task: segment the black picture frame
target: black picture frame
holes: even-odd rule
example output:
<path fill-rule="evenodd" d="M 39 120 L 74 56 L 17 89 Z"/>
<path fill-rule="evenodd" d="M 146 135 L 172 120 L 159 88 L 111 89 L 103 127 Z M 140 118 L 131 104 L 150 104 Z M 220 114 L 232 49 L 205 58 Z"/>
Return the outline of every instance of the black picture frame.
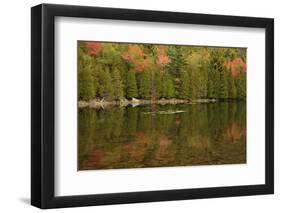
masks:
<path fill-rule="evenodd" d="M 46 4 L 42 4 L 31 8 L 31 104 L 31 204 L 42 209 L 51 208 L 70 207 L 114 204 L 148 202 L 176 200 L 206 198 L 268 194 L 274 193 L 274 19 L 264 18 L 233 16 L 200 14 L 171 12 L 107 8 L 97 7 L 75 6 Z M 255 28 L 264 28 L 266 33 L 265 64 L 266 105 L 265 132 L 265 184 L 257 185 L 229 186 L 222 187 L 152 191 L 122 193 L 102 194 L 63 196 L 56 197 L 54 193 L 55 185 L 54 154 L 55 146 L 55 88 L 54 81 L 55 75 L 54 62 L 55 58 L 54 35 L 54 25 L 55 17 L 68 17 L 93 18 L 119 20 L 125 20 L 155 22 L 209 25 L 246 27 Z"/>

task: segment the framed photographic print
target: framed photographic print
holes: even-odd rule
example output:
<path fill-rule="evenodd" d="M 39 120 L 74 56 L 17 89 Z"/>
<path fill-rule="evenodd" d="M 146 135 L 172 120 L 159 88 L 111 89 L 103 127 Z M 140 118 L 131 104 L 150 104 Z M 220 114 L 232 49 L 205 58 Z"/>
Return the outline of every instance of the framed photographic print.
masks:
<path fill-rule="evenodd" d="M 274 20 L 269 18 L 244 17 L 170 12 L 43 4 L 31 8 L 32 91 L 31 190 L 31 204 L 41 208 L 52 208 L 129 203 L 268 194 L 272 194 L 274 190 L 274 154 L 273 150 L 274 130 Z"/>

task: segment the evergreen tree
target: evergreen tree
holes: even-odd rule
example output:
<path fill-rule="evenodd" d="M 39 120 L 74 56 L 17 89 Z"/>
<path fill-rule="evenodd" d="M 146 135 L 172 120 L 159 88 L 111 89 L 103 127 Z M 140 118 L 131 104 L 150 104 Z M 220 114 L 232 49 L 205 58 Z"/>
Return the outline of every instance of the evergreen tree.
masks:
<path fill-rule="evenodd" d="M 151 97 L 151 85 L 149 73 L 148 71 L 145 71 L 137 75 L 138 82 L 138 86 L 139 96 L 140 98 L 147 99 Z"/>
<path fill-rule="evenodd" d="M 134 98 L 138 97 L 138 90 L 136 80 L 135 72 L 131 71 L 128 71 L 127 73 L 126 90 L 126 97 L 129 98 Z"/>
<path fill-rule="evenodd" d="M 175 89 L 173 80 L 171 75 L 167 74 L 164 74 L 163 78 L 162 87 L 162 97 L 167 98 L 171 98 L 175 96 Z"/>
<path fill-rule="evenodd" d="M 208 89 L 208 80 L 209 64 L 205 59 L 201 57 L 199 63 L 199 72 L 197 73 L 198 85 L 197 97 L 200 98 L 205 98 L 207 97 Z"/>
<path fill-rule="evenodd" d="M 79 99 L 83 100 L 87 100 L 95 98 L 97 89 L 95 84 L 95 80 L 93 76 L 92 77 L 92 72 L 91 57 L 87 55 L 83 52 L 82 48 L 80 48 L 79 51 L 79 65 L 78 69 L 79 77 Z"/>
<path fill-rule="evenodd" d="M 213 50 L 212 48 L 211 55 L 210 64 L 212 75 L 212 79 L 214 87 L 214 92 L 215 98 L 223 98 L 221 99 L 227 98 L 228 94 L 227 87 L 227 79 L 225 73 L 226 67 L 225 69 L 224 63 L 224 59 L 223 55 L 224 55 L 223 49 L 215 48 Z"/>
<path fill-rule="evenodd" d="M 235 99 L 237 96 L 236 88 L 235 83 L 233 76 L 232 77 L 230 70 L 228 73 L 228 98 Z"/>
<path fill-rule="evenodd" d="M 100 69 L 98 73 L 99 88 L 98 89 L 99 96 L 102 98 L 112 98 L 113 94 L 113 88 L 111 76 L 108 70 L 108 68 L 103 69 L 105 70 Z"/>
<path fill-rule="evenodd" d="M 210 70 L 209 70 L 208 74 L 207 91 L 208 89 L 207 94 L 208 98 L 218 98 L 219 96 L 219 86 L 220 78 L 219 73 L 210 66 Z"/>
<path fill-rule="evenodd" d="M 161 80 L 163 80 L 160 72 L 156 69 L 154 71 L 153 79 L 154 91 L 152 91 L 152 96 L 154 99 L 158 99 L 158 98 L 162 97 L 162 85 L 163 81 Z"/>
<path fill-rule="evenodd" d="M 178 77 L 179 77 L 180 73 L 180 72 L 185 65 L 186 65 L 186 61 L 181 52 L 181 47 L 179 46 L 171 46 L 168 50 L 168 55 L 170 59 L 170 63 L 168 64 L 168 68 L 170 72 L 171 73 Z"/>
<path fill-rule="evenodd" d="M 113 97 L 116 98 L 120 99 L 120 98 L 124 97 L 123 87 L 124 87 L 123 83 L 122 82 L 119 70 L 116 68 L 114 68 L 112 74 L 112 81 L 113 93 Z"/>
<path fill-rule="evenodd" d="M 188 100 L 194 99 L 195 95 L 194 87 L 192 79 L 189 71 L 185 70 L 186 71 L 182 71 L 181 74 L 180 81 L 181 79 L 180 90 L 180 98 L 185 99 L 190 99 Z"/>
<path fill-rule="evenodd" d="M 210 74 L 208 79 L 207 86 L 207 97 L 210 98 L 215 98 L 215 92 L 214 81 L 211 79 Z"/>
<path fill-rule="evenodd" d="M 246 98 L 246 77 L 242 72 L 241 70 L 239 74 L 236 78 L 235 81 L 235 82 L 237 93 L 237 98 L 242 99 Z"/>
<path fill-rule="evenodd" d="M 224 99 L 228 98 L 228 81 L 226 73 L 223 69 L 220 73 L 219 89 L 219 95 L 218 97 L 222 99 Z"/>

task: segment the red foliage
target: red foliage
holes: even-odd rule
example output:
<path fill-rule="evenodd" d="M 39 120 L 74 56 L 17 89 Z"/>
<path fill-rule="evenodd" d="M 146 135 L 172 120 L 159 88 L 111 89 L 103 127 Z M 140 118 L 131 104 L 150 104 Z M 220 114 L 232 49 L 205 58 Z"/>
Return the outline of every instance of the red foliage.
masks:
<path fill-rule="evenodd" d="M 245 75 L 247 68 L 247 66 L 245 62 L 240 58 L 237 58 L 233 60 L 226 63 L 225 65 L 229 70 L 230 68 L 231 73 L 233 77 L 237 77 L 239 75 L 241 67 L 242 69 L 242 71 Z"/>
<path fill-rule="evenodd" d="M 99 55 L 100 51 L 101 53 L 102 47 L 102 46 L 100 42 L 86 42 L 86 45 L 88 49 L 88 51 L 91 56 L 95 56 Z"/>

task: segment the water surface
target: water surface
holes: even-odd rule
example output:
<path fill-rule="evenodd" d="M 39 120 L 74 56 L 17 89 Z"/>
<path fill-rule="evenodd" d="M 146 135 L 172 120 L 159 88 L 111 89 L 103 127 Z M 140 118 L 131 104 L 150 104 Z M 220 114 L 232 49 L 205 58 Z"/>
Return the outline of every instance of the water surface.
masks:
<path fill-rule="evenodd" d="M 246 102 L 224 102 L 204 104 L 191 104 L 142 106 L 132 107 L 113 107 L 106 109 L 88 109 L 90 108 L 79 109 L 78 124 L 78 169 L 83 170 L 106 169 L 160 167 L 202 165 L 235 164 L 246 163 Z"/>

